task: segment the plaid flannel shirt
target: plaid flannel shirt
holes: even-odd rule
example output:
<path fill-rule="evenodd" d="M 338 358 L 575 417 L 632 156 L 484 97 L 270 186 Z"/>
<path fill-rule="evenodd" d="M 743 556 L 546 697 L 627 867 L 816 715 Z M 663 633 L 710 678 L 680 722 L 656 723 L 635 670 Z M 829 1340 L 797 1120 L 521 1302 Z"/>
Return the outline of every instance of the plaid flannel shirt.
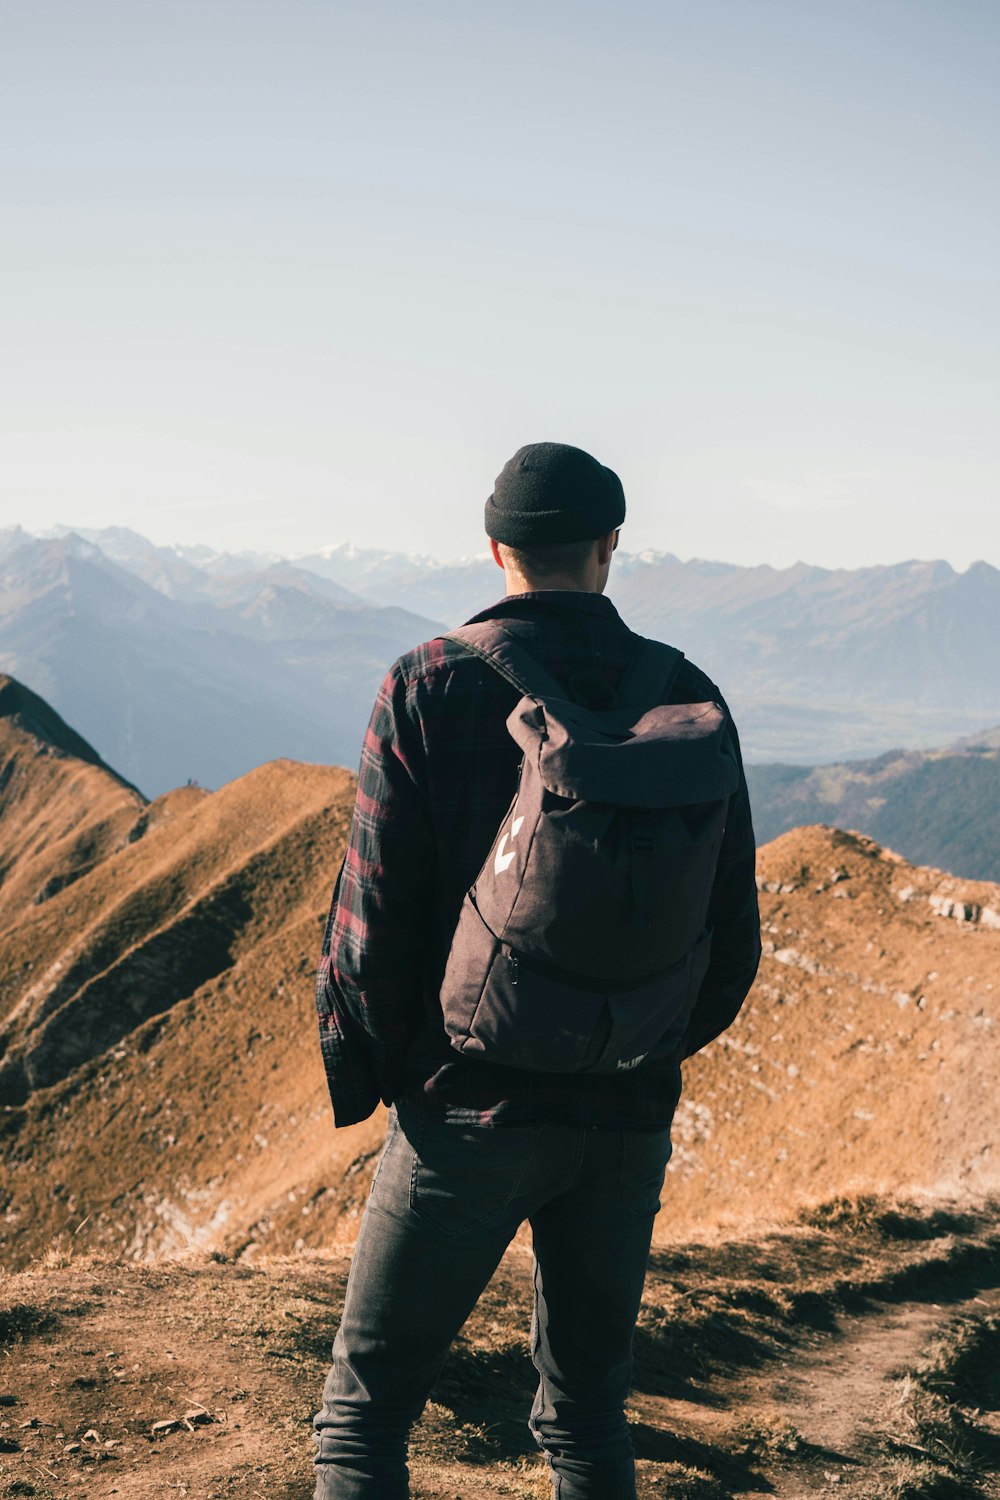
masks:
<path fill-rule="evenodd" d="M 449 1046 L 437 996 L 464 894 L 476 878 L 514 793 L 520 753 L 504 724 L 519 695 L 499 674 L 457 642 L 436 638 L 403 655 L 390 669 L 380 689 L 363 744 L 356 801 L 344 862 L 338 877 L 324 939 L 317 989 L 321 1041 L 336 1123 L 345 1126 L 367 1117 L 378 1104 L 408 1097 L 459 1123 L 495 1126 L 550 1122 L 589 1127 L 652 1129 L 669 1125 L 680 1094 L 680 1061 L 724 1030 L 736 1016 L 755 975 L 760 952 L 754 841 L 744 776 L 732 797 L 709 909 L 713 954 L 680 1055 L 612 1075 L 531 1073 L 460 1055 Z M 497 619 L 564 685 L 581 672 L 615 689 L 639 643 L 605 595 L 549 589 L 509 596 L 474 616 L 475 621 Z M 687 660 L 668 695 L 671 703 L 722 701 L 716 686 Z"/>

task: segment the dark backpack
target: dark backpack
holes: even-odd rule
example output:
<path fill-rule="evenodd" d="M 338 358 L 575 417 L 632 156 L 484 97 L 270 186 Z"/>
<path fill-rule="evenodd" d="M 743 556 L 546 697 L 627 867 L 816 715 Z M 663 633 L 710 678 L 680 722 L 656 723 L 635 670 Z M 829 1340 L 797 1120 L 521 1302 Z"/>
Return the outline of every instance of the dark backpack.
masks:
<path fill-rule="evenodd" d="M 738 766 L 723 710 L 715 703 L 663 705 L 683 660 L 681 651 L 643 639 L 610 708 L 593 709 L 574 701 L 514 637 L 494 622 L 482 622 L 447 634 L 486 661 L 523 695 L 506 723 L 523 754 L 516 791 L 486 861 L 463 902 L 440 991 L 443 1018 L 452 1046 L 464 1055 L 542 1072 L 616 1072 L 677 1050 L 707 968 L 710 949 L 707 914 L 730 794 L 738 787 Z"/>

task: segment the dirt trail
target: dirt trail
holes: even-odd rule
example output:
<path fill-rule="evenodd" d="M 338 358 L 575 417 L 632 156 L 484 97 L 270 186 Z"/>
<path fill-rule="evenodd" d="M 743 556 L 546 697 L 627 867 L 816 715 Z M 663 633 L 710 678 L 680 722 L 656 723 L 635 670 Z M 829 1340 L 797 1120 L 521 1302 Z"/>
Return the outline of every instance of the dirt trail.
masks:
<path fill-rule="evenodd" d="M 640 1500 L 725 1500 L 763 1494 L 790 1500 L 822 1493 L 885 1500 L 948 1494 L 983 1500 L 1000 1495 L 1000 1456 L 963 1489 L 898 1488 L 902 1451 L 890 1449 L 886 1434 L 914 1435 L 899 1418 L 900 1375 L 917 1368 L 931 1339 L 955 1323 L 1000 1313 L 1000 1246 L 994 1209 L 975 1215 L 922 1210 L 877 1213 L 870 1204 L 852 1222 L 793 1226 L 736 1242 L 679 1246 L 655 1253 L 637 1337 L 632 1418 Z M 347 1255 L 300 1255 L 253 1266 L 207 1259 L 139 1266 L 85 1259 L 25 1272 L 0 1281 L 0 1497 L 31 1496 L 38 1500 L 150 1500 L 177 1495 L 196 1500 L 309 1500 L 312 1491 L 310 1421 L 322 1383 L 349 1263 Z M 529 1254 L 515 1245 L 462 1334 L 413 1439 L 413 1500 L 548 1500 L 548 1480 L 524 1426 L 535 1380 L 527 1349 L 531 1291 Z M 981 1405 L 1000 1407 L 1000 1385 L 989 1375 Z M 997 1432 L 990 1411 L 975 1416 L 986 1434 Z"/>
<path fill-rule="evenodd" d="M 768 1393 L 788 1423 L 800 1433 L 805 1441 L 846 1466 L 840 1473 L 841 1483 L 848 1479 L 851 1466 L 865 1463 L 877 1445 L 892 1384 L 905 1371 L 914 1367 L 932 1336 L 954 1312 L 935 1304 L 910 1303 L 901 1305 L 877 1304 L 866 1314 L 843 1318 L 837 1339 L 831 1346 L 804 1357 L 800 1352 L 785 1374 L 772 1384 Z"/>
<path fill-rule="evenodd" d="M 851 1494 L 859 1481 L 870 1482 L 872 1469 L 878 1466 L 895 1384 L 904 1372 L 915 1367 L 934 1333 L 957 1312 L 935 1303 L 871 1304 L 864 1312 L 838 1318 L 835 1330 L 790 1349 L 775 1366 L 753 1376 L 716 1382 L 716 1405 L 693 1408 L 689 1401 L 661 1400 L 653 1408 L 659 1424 L 688 1439 L 711 1436 L 722 1445 L 735 1428 L 760 1433 L 762 1450 L 757 1467 L 766 1475 L 769 1491 L 779 1500 L 792 1500 L 818 1492 Z"/>
<path fill-rule="evenodd" d="M 781 1468 L 769 1475 L 777 1500 L 793 1500 L 818 1491 L 848 1495 L 870 1489 L 873 1471 L 884 1462 L 886 1438 L 896 1436 L 895 1418 L 904 1378 L 918 1366 L 932 1340 L 956 1320 L 981 1317 L 984 1312 L 1000 1312 L 1000 1288 L 991 1288 L 959 1302 L 873 1302 L 864 1313 L 841 1317 L 834 1342 L 809 1353 L 799 1349 L 786 1368 L 757 1388 L 755 1395 L 765 1409 L 769 1403 L 816 1454 L 817 1462 L 808 1473 L 791 1474 Z M 983 1492 L 1000 1496 L 1000 1478 Z M 992 1429 L 994 1414 L 985 1412 L 984 1427 Z M 989 1475 L 982 1474 L 985 1486 L 990 1484 Z"/>

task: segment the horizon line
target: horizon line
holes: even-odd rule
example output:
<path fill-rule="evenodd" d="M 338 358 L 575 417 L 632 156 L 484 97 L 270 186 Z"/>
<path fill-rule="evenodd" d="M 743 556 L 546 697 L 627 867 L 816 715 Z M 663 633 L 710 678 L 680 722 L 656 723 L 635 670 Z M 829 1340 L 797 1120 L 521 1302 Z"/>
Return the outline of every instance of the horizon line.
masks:
<path fill-rule="evenodd" d="M 0 538 L 7 532 L 18 532 L 35 541 L 62 540 L 72 535 L 104 552 L 94 537 L 110 532 L 125 533 L 140 540 L 155 551 L 171 553 L 192 566 L 200 568 L 220 559 L 259 561 L 257 566 L 249 566 L 246 571 L 263 571 L 280 563 L 300 566 L 304 558 L 323 557 L 338 551 L 377 557 L 395 557 L 411 563 L 445 569 L 458 567 L 489 560 L 491 555 L 488 550 L 442 557 L 432 553 L 357 544 L 349 539 L 324 544 L 300 553 L 280 553 L 249 548 L 244 551 L 214 548 L 205 542 L 154 543 L 147 535 L 130 526 L 80 527 L 57 523 L 40 531 L 31 531 L 16 521 L 0 528 Z M 785 565 L 766 562 L 745 563 L 693 554 L 685 557 L 666 548 L 646 547 L 634 552 L 619 550 L 619 560 L 640 563 L 669 559 L 686 566 L 699 564 L 745 571 L 769 570 L 778 573 L 789 573 L 799 568 L 828 573 L 854 573 L 910 567 L 946 567 L 957 576 L 964 576 L 974 569 L 983 568 L 1000 571 L 997 565 L 982 558 L 973 559 L 962 568 L 943 557 L 902 557 L 893 562 L 862 563 L 852 567 L 811 562 L 802 558 Z M 208 553 L 203 564 L 183 555 L 196 551 Z M 112 563 L 117 560 L 105 552 Z"/>

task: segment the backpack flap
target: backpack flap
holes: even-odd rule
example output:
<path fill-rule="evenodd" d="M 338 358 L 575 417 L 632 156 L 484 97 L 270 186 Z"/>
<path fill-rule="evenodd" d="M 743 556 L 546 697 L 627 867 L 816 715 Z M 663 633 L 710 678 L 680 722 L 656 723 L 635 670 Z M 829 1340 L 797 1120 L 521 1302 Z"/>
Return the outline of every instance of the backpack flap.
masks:
<path fill-rule="evenodd" d="M 735 791 L 740 775 L 722 709 L 715 703 L 660 705 L 647 710 L 636 720 L 627 706 L 599 712 L 564 702 L 539 704 L 525 697 L 507 719 L 508 731 L 537 770 L 544 786 L 558 797 L 630 807 L 682 806 L 723 800 Z"/>

